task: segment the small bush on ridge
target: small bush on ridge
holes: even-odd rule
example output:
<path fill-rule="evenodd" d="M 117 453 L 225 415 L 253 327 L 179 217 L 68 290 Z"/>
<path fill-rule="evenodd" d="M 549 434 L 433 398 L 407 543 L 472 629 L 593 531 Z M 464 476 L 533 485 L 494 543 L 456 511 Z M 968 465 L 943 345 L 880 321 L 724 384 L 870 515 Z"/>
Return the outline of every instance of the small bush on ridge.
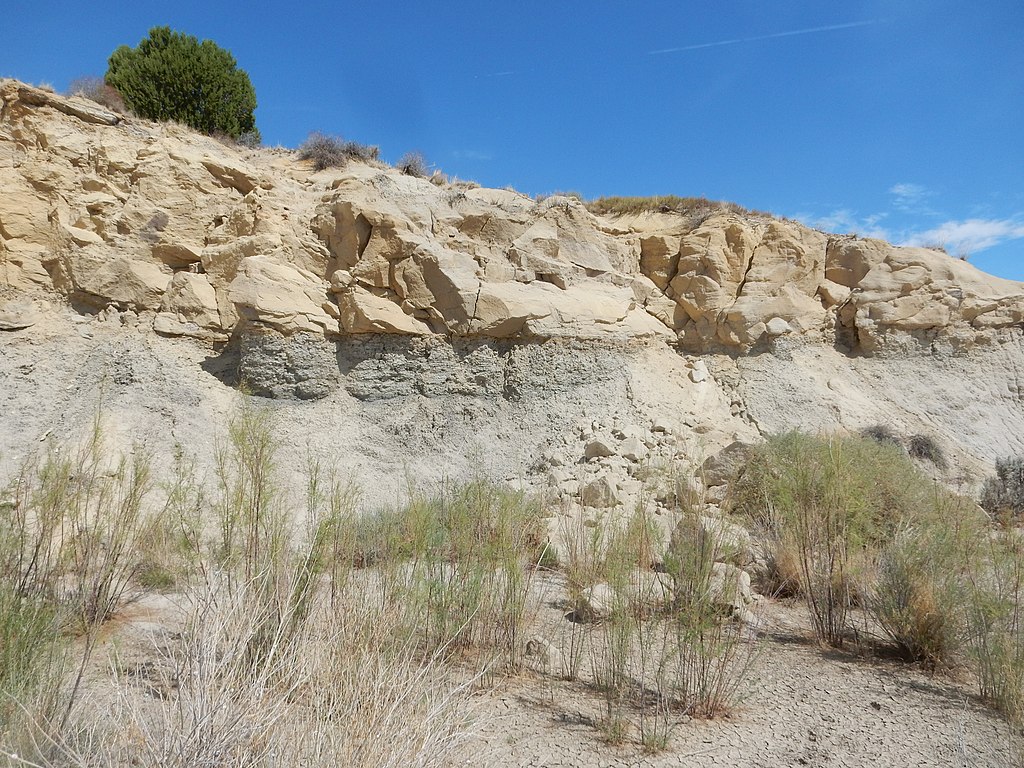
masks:
<path fill-rule="evenodd" d="M 403 174 L 419 178 L 426 178 L 430 172 L 426 161 L 423 155 L 418 152 L 409 152 L 402 156 L 395 165 L 396 169 Z"/>
<path fill-rule="evenodd" d="M 747 209 L 735 203 L 711 200 L 701 197 L 682 197 L 674 195 L 634 197 L 611 196 L 599 198 L 585 203 L 588 210 L 595 215 L 607 216 L 632 215 L 647 213 L 659 213 L 672 214 L 684 217 L 691 228 L 699 226 L 712 215 L 723 213 L 733 213 L 746 216 L 778 218 L 767 212 Z"/>
<path fill-rule="evenodd" d="M 115 112 L 123 114 L 126 110 L 125 103 L 119 91 L 112 86 L 105 83 L 102 78 L 93 76 L 86 76 L 72 80 L 67 90 L 68 96 L 79 96 L 95 102 Z"/>
<path fill-rule="evenodd" d="M 136 114 L 152 120 L 175 120 L 207 134 L 221 131 L 233 137 L 257 130 L 255 123 L 256 96 L 248 74 L 239 68 L 232 54 L 209 40 L 199 41 L 196 37 L 172 30 L 168 27 L 153 27 L 136 48 L 121 45 L 110 55 L 104 81 L 119 91 L 129 109 Z"/>
<path fill-rule="evenodd" d="M 379 147 L 367 145 L 318 132 L 312 132 L 299 148 L 299 159 L 312 161 L 315 170 L 319 171 L 334 167 L 344 167 L 349 160 L 358 160 L 364 162 L 375 161 L 379 159 Z"/>

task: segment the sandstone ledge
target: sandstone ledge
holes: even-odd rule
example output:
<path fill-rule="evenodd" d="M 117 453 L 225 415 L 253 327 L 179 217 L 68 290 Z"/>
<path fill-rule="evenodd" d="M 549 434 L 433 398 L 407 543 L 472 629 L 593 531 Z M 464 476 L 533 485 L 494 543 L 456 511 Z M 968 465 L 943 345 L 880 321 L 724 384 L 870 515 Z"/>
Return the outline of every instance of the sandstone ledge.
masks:
<path fill-rule="evenodd" d="M 383 334 L 426 339 L 506 340 L 526 344 L 566 338 L 600 345 L 652 339 L 692 353 L 778 350 L 795 343 L 825 343 L 849 354 L 873 355 L 964 351 L 993 342 L 1024 325 L 1024 284 L 994 278 L 940 252 L 820 232 L 790 221 L 720 211 L 698 221 L 662 214 L 599 218 L 574 199 L 556 196 L 540 202 L 514 192 L 429 183 L 371 162 L 315 173 L 288 151 L 234 149 L 179 127 L 109 114 L 80 98 L 69 99 L 6 79 L 0 82 L 0 284 L 25 302 L 55 292 L 85 311 L 113 310 L 138 314 L 155 332 L 215 341 L 272 331 L 296 349 L 332 346 L 339 339 Z M 281 352 L 282 371 L 315 361 Z"/>

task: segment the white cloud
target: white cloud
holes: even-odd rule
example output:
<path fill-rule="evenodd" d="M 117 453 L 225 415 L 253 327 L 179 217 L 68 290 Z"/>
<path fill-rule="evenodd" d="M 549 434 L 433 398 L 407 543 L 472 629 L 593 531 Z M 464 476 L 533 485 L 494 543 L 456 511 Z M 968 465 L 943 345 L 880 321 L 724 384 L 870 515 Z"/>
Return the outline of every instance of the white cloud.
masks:
<path fill-rule="evenodd" d="M 929 209 L 925 201 L 934 193 L 923 185 L 912 183 L 898 183 L 889 188 L 888 192 L 893 198 L 893 207 L 900 211 L 927 215 L 938 215 L 933 211 Z"/>
<path fill-rule="evenodd" d="M 928 193 L 928 190 L 922 185 L 911 183 L 900 183 L 892 186 L 887 192 L 900 198 L 918 199 Z"/>
<path fill-rule="evenodd" d="M 969 219 L 962 221 L 947 221 L 934 228 L 909 235 L 901 244 L 914 246 L 933 245 L 941 245 L 956 253 L 975 253 L 1008 240 L 1024 238 L 1024 223 L 1020 220 Z"/>
<path fill-rule="evenodd" d="M 826 215 L 817 217 L 805 214 L 798 214 L 795 218 L 825 232 L 855 233 L 861 236 L 882 239 L 889 239 L 891 235 L 888 230 L 878 224 L 887 216 L 883 213 L 875 214 L 864 217 L 860 217 L 853 211 L 849 209 L 837 209 Z"/>
<path fill-rule="evenodd" d="M 900 183 L 894 185 L 888 190 L 889 194 L 895 196 L 898 201 L 915 201 L 920 199 L 928 193 L 928 190 L 922 185 L 911 183 Z"/>

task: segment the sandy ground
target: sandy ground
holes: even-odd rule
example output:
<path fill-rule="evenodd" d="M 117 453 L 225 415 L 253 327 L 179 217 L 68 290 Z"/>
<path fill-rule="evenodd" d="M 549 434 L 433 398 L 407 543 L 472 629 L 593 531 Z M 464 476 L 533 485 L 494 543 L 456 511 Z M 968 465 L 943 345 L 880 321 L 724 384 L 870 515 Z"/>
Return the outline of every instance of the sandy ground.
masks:
<path fill-rule="evenodd" d="M 648 755 L 639 746 L 635 710 L 626 710 L 634 725 L 623 746 L 606 744 L 599 725 L 604 699 L 584 679 L 571 683 L 529 668 L 512 677 L 491 676 L 476 698 L 472 743 L 464 765 L 609 767 L 664 766 L 731 766 L 735 767 L 806 766 L 1009 768 L 1012 762 L 1007 724 L 977 700 L 966 674 L 927 674 L 908 662 L 883 658 L 884 653 L 854 653 L 822 649 L 814 643 L 802 603 L 763 600 L 755 659 L 744 680 L 744 700 L 730 715 L 713 720 L 684 719 L 675 725 L 666 751 Z M 158 647 L 174 641 L 180 615 L 173 597 L 150 595 L 127 608 L 107 629 L 92 665 L 83 699 L 97 704 L 112 701 L 114 668 L 129 685 L 147 687 L 147 667 L 161 663 Z M 535 583 L 535 594 L 540 602 L 529 632 L 540 632 L 556 642 L 569 628 L 560 600 L 565 577 L 548 572 Z"/>
<path fill-rule="evenodd" d="M 803 604 L 765 599 L 762 603 L 758 651 L 744 684 L 744 701 L 726 718 L 678 723 L 665 753 L 644 754 L 635 727 L 627 744 L 616 748 L 604 743 L 599 725 L 603 704 L 600 695 L 578 683 L 568 683 L 541 676 L 526 676 L 506 681 L 487 697 L 486 719 L 479 735 L 481 753 L 492 754 L 495 765 L 508 766 L 853 766 L 989 766 L 1010 767 L 1009 732 L 1005 722 L 979 702 L 966 675 L 931 675 L 906 662 L 881 658 L 885 652 L 857 654 L 820 648 L 814 641 Z M 550 638 L 556 638 L 565 616 L 548 600 L 536 620 Z M 557 593 L 560 587 L 549 584 L 547 594 Z"/>

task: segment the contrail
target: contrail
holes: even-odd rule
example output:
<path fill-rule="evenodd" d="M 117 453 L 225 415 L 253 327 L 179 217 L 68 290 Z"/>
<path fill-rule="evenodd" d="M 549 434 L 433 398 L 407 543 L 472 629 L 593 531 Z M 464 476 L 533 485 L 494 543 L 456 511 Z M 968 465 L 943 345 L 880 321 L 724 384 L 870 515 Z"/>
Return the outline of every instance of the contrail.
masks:
<path fill-rule="evenodd" d="M 862 21 L 782 32 L 767 35 L 744 38 L 723 40 L 707 43 L 649 51 L 649 55 L 654 55 L 688 51 L 780 38 L 860 27 L 876 24 L 877 20 Z"/>

